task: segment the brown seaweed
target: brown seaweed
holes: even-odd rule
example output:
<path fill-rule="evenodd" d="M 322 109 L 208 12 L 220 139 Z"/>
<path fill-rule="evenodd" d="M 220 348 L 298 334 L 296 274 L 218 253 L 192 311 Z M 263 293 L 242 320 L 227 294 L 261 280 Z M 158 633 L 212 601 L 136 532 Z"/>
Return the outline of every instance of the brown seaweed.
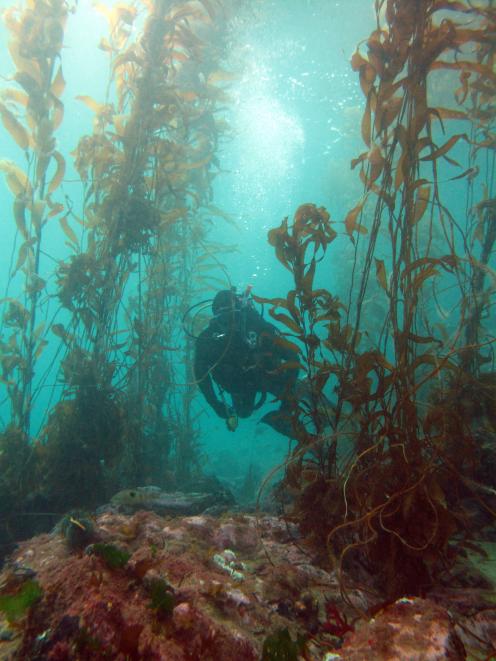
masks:
<path fill-rule="evenodd" d="M 326 548 L 339 567 L 343 595 L 348 599 L 348 570 L 360 566 L 373 575 L 376 588 L 393 598 L 404 593 L 420 594 L 447 574 L 466 544 L 472 544 L 478 534 L 463 512 L 462 499 L 473 497 L 484 511 L 494 518 L 490 503 L 484 500 L 477 478 L 483 471 L 480 436 L 494 432 L 494 334 L 483 323 L 493 304 L 494 289 L 485 288 L 489 256 L 494 244 L 493 200 L 482 200 L 475 208 L 479 222 L 473 224 L 470 212 L 460 222 L 442 199 L 440 183 L 448 170 L 451 180 L 465 179 L 470 196 L 483 149 L 489 153 L 494 143 L 494 41 L 496 15 L 489 4 L 482 3 L 388 0 L 376 3 L 378 26 L 366 42 L 366 55 L 357 50 L 351 61 L 366 99 L 361 131 L 367 150 L 352 162 L 363 182 L 364 196 L 344 219 L 344 230 L 353 242 L 363 245 L 363 259 L 352 278 L 348 304 L 343 307 L 327 289 L 312 289 L 319 260 L 335 236 L 327 212 L 307 203 L 298 209 L 292 225 L 286 220 L 268 235 L 280 262 L 291 272 L 296 287 L 283 299 L 271 299 L 271 316 L 286 326 L 286 335 L 299 345 L 300 362 L 312 387 L 313 401 L 335 392 L 336 409 L 326 428 L 318 405 L 305 408 L 294 402 L 292 423 L 297 445 L 287 462 L 285 482 L 298 499 L 292 513 L 305 533 Z M 361 348 L 366 327 L 362 308 L 374 277 L 388 312 L 376 346 Z M 441 323 L 433 325 L 429 310 L 439 309 L 440 283 L 457 297 L 459 314 L 448 333 Z M 452 107 L 436 107 L 432 101 L 432 74 L 446 70 L 452 93 Z M 451 155 L 461 142 L 470 146 L 470 166 L 464 170 Z M 433 242 L 436 226 L 443 228 L 444 254 L 434 251 Z M 377 254 L 379 230 L 388 233 L 387 256 Z M 462 11 L 473 18 L 469 28 L 455 14 L 445 17 L 445 10 Z M 467 128 L 450 130 L 451 121 L 469 121 Z M 338 447 L 348 447 L 348 460 L 339 460 Z M 463 88 L 457 88 L 456 72 Z"/>

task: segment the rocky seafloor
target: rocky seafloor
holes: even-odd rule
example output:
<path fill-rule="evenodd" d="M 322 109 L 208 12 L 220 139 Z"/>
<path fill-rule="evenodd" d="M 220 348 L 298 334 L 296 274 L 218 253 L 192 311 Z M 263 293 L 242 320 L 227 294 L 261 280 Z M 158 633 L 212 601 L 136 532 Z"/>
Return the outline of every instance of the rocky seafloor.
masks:
<path fill-rule="evenodd" d="M 463 588 L 445 586 L 420 599 L 406 596 L 374 612 L 373 618 L 358 617 L 356 610 L 343 600 L 335 572 L 319 562 L 298 534 L 297 527 L 274 515 L 227 513 L 222 515 L 164 516 L 148 510 L 127 514 L 108 511 L 91 520 L 69 516 L 62 527 L 19 544 L 0 574 L 0 658 L 26 661 L 87 659 L 124 661 L 128 660 L 275 661 L 344 659 L 350 661 L 496 659 L 496 598 L 487 578 Z M 364 614 L 374 606 L 367 591 L 356 588 L 348 596 Z"/>

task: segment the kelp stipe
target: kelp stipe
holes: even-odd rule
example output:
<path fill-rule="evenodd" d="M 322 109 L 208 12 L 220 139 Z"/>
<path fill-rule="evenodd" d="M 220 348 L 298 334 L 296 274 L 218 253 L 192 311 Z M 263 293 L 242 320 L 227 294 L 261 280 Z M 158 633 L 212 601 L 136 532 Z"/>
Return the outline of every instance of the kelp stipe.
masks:
<path fill-rule="evenodd" d="M 0 434 L 0 552 L 8 552 L 11 542 L 40 530 L 42 526 L 29 514 L 36 510 L 33 493 L 39 483 L 39 470 L 36 453 L 31 444 L 31 420 L 34 400 L 40 391 L 42 379 L 37 369 L 37 362 L 47 345 L 51 326 L 46 321 L 48 305 L 46 271 L 42 262 L 45 225 L 58 219 L 63 224 L 65 207 L 57 199 L 57 192 L 65 173 L 65 159 L 57 149 L 56 132 L 63 120 L 64 108 L 61 98 L 65 85 L 62 69 L 62 48 L 65 27 L 70 8 L 69 3 L 57 0 L 42 2 L 30 0 L 22 10 L 12 7 L 5 10 L 3 17 L 10 36 L 9 49 L 15 69 L 11 83 L 1 90 L 0 115 L 3 125 L 23 153 L 25 167 L 6 159 L 0 160 L 0 169 L 13 196 L 12 221 L 16 224 L 18 240 L 12 255 L 12 270 L 7 275 L 7 294 L 15 285 L 15 281 L 21 279 L 21 294 L 16 298 L 8 295 L 0 302 L 3 306 L 0 331 L 1 381 L 6 390 L 9 409 L 9 424 Z"/>
<path fill-rule="evenodd" d="M 3 17 L 10 35 L 9 50 L 15 66 L 13 81 L 17 86 L 2 89 L 0 116 L 4 127 L 24 153 L 27 164 L 27 171 L 7 159 L 0 160 L 0 168 L 14 197 L 12 213 L 21 242 L 14 259 L 14 270 L 8 274 L 9 283 L 18 273 L 22 274 L 24 292 L 19 299 L 9 298 L 3 299 L 1 351 L 2 380 L 6 387 L 11 409 L 10 419 L 25 435 L 29 436 L 36 362 L 47 345 L 48 324 L 40 320 L 40 295 L 46 292 L 46 281 L 41 275 L 41 261 L 44 229 L 48 221 L 53 222 L 65 209 L 63 205 L 53 199 L 65 173 L 65 159 L 57 149 L 55 134 L 63 119 L 64 107 L 60 99 L 65 86 L 61 61 L 61 52 L 70 4 L 61 0 L 30 0 L 23 11 L 11 7 L 5 11 Z"/>
<path fill-rule="evenodd" d="M 491 485 L 481 484 L 481 438 L 494 430 L 494 365 L 492 349 L 495 339 L 486 318 L 493 319 L 494 291 L 484 286 L 493 240 L 490 212 L 493 208 L 494 140 L 494 48 L 491 43 L 496 17 L 489 2 L 476 8 L 467 3 L 393 1 L 376 3 L 378 26 L 367 41 L 367 56 L 357 51 L 351 59 L 367 101 L 361 128 L 367 150 L 352 162 L 364 183 L 364 197 L 346 217 L 343 225 L 350 238 L 364 247 L 359 276 L 354 275 L 346 312 L 341 310 L 342 321 L 329 324 L 328 334 L 310 335 L 318 350 L 313 356 L 313 370 L 324 368 L 336 375 L 336 437 L 323 435 L 305 448 L 305 432 L 298 423 L 302 412 L 296 410 L 292 429 L 303 451 L 287 460 L 286 482 L 299 492 L 294 513 L 305 530 L 315 536 L 338 561 L 342 591 L 347 598 L 347 576 L 365 566 L 382 596 L 421 593 L 447 573 L 462 550 L 478 535 L 461 508 L 463 497 L 472 496 L 494 517 L 494 512 L 483 500 Z M 362 309 L 373 276 L 388 306 L 387 320 L 372 349 L 361 349 L 363 331 L 368 330 Z M 442 197 L 444 181 L 466 182 L 470 200 L 479 216 L 474 224 L 469 212 L 460 221 Z M 441 107 L 432 102 L 431 75 L 444 70 L 454 98 Z M 353 430 L 354 452 L 344 465 L 337 464 L 335 446 L 346 423 Z M 273 239 L 279 228 L 268 236 L 279 257 L 298 279 L 298 264 L 284 256 L 293 247 L 287 238 L 278 243 Z M 480 406 L 453 407 L 453 397 L 460 394 L 460 383 L 468 383 Z M 473 178 L 478 172 L 489 180 L 484 201 L 473 200 Z M 456 146 L 469 145 L 469 167 L 461 168 L 453 157 Z M 444 134 L 454 121 L 470 122 L 471 131 Z M 443 309 L 440 300 L 444 291 L 449 291 L 456 314 Z M 292 330 L 307 349 L 308 337 L 297 323 Z M 290 310 L 295 301 L 293 292 L 277 303 Z M 378 244 L 379 229 L 387 230 L 388 244 Z M 442 249 L 435 249 L 438 227 L 442 233 Z M 377 203 L 369 220 L 367 211 L 375 194 Z M 341 352 L 333 362 L 325 352 Z M 291 320 L 279 319 L 290 328 L 298 316 Z"/>
<path fill-rule="evenodd" d="M 26 511 L 27 498 L 32 494 L 38 479 L 36 458 L 33 454 L 28 437 L 16 427 L 12 425 L 0 432 L 0 556 L 9 551 L 16 541 L 33 530 L 32 521 L 27 517 L 19 516 Z"/>

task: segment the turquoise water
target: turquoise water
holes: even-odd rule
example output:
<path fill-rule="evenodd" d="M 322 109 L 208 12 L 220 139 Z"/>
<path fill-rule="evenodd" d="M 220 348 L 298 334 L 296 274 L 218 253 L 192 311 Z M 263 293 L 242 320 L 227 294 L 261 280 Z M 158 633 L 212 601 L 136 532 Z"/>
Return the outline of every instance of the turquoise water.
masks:
<path fill-rule="evenodd" d="M 365 104 L 356 72 L 351 69 L 350 59 L 357 46 L 376 27 L 372 2 L 364 0 L 333 1 L 329 0 L 268 0 L 239 5 L 227 30 L 228 45 L 223 66 L 236 75 L 226 90 L 230 98 L 217 116 L 230 122 L 229 138 L 221 141 L 216 155 L 220 170 L 213 183 L 212 203 L 230 218 L 217 217 L 208 224 L 208 239 L 219 247 L 214 259 L 223 265 L 209 273 L 221 287 L 237 286 L 239 292 L 252 285 L 254 294 L 264 297 L 284 297 L 292 284 L 289 273 L 277 262 L 266 233 L 307 201 L 326 208 L 339 224 L 363 195 L 358 173 L 350 169 L 350 161 L 364 151 L 360 127 Z M 109 72 L 108 58 L 98 45 L 108 31 L 104 13 L 87 0 L 81 0 L 68 19 L 62 57 L 66 86 L 62 98 L 65 108 L 64 120 L 56 134 L 58 151 L 65 156 L 67 168 L 57 199 L 70 205 L 76 214 L 82 214 L 83 193 L 70 156 L 80 138 L 92 132 L 93 112 L 76 97 L 88 95 L 99 103 L 105 99 Z M 241 479 L 252 462 L 262 474 L 284 460 L 288 447 L 287 439 L 258 422 L 271 407 L 268 403 L 231 433 L 197 394 L 193 407 L 198 416 L 199 443 L 207 469 L 226 479 Z M 59 378 L 60 344 L 51 336 L 36 366 L 30 436 L 37 439 L 64 387 Z M 20 239 L 10 213 L 12 194 L 0 177 L 0 198 L 2 202 L 1 297 L 23 297 L 21 274 L 10 279 Z M 63 323 L 66 319 L 54 298 L 54 265 L 69 254 L 65 236 L 57 220 L 46 224 L 40 274 L 47 280 L 46 321 Z M 340 228 L 339 235 L 319 273 L 318 282 L 346 301 L 356 249 Z M 372 343 L 385 315 L 385 300 L 379 297 L 375 282 L 365 302 L 367 338 Z M 446 197 L 463 216 L 467 204 L 462 181 L 445 183 Z M 5 130 L 0 137 L 1 156 L 25 167 L 23 154 Z M 7 34 L 3 26 L 0 36 L 3 52 L 0 72 L 6 87 L 13 68 L 6 49 Z M 0 420 L 3 427 L 10 423 L 9 399 L 1 396 Z M 443 300 L 448 321 L 460 311 L 449 308 L 453 302 L 448 292 Z M 388 247 L 381 235 L 377 255 L 387 260 Z M 184 343 L 185 335 L 178 318 L 175 341 Z M 469 153 L 462 145 L 452 154 L 463 161 Z M 176 394 L 179 402 L 185 387 L 177 382 Z M 433 236 L 443 251 L 443 234 Z M 443 99 L 442 86 L 435 92 Z M 130 286 L 129 297 L 138 295 Z M 199 301 L 210 293 L 196 295 Z"/>
<path fill-rule="evenodd" d="M 309 201 L 325 206 L 338 219 L 360 194 L 360 185 L 349 171 L 349 161 L 360 147 L 359 124 L 363 102 L 356 75 L 351 71 L 349 59 L 358 42 L 374 25 L 371 3 L 355 0 L 351 2 L 255 2 L 250 10 L 240 10 L 231 27 L 226 65 L 238 74 L 228 91 L 232 101 L 226 105 L 225 116 L 232 126 L 232 136 L 221 144 L 218 156 L 222 171 L 215 182 L 213 203 L 232 217 L 232 223 L 217 218 L 208 238 L 236 249 L 220 256 L 230 284 L 243 288 L 250 283 L 258 296 L 282 296 L 290 285 L 288 274 L 279 266 L 266 239 L 267 231 L 296 209 L 300 203 Z M 76 213 L 81 213 L 82 192 L 70 155 L 81 137 L 92 132 L 93 112 L 75 97 L 87 94 L 100 103 L 105 98 L 109 68 L 107 57 L 97 46 L 108 30 L 105 18 L 90 2 L 83 0 L 68 20 L 62 58 L 66 87 L 62 98 L 65 108 L 64 120 L 57 133 L 57 148 L 66 158 L 67 169 L 58 197 L 69 199 Z M 245 471 L 247 459 L 261 464 L 264 471 L 285 455 L 287 440 L 257 422 L 265 410 L 242 422 L 236 433 L 231 434 L 198 397 L 197 406 L 206 410 L 201 419 L 201 445 L 216 470 L 218 462 L 232 467 L 227 471 Z M 35 438 L 46 421 L 48 412 L 60 395 L 57 346 L 51 340 L 36 369 L 35 383 L 44 375 L 41 389 L 37 390 L 32 413 L 32 434 Z M 1 261 L 2 296 L 22 295 L 22 280 L 18 275 L 10 282 L 8 276 L 14 247 L 20 244 L 11 215 L 11 193 L 1 177 L 0 188 L 3 210 Z M 51 223 L 46 226 L 40 274 L 48 277 L 53 290 L 53 265 L 68 255 L 68 250 L 58 222 Z M 22 152 L 6 132 L 1 132 L 1 156 L 23 166 Z M 0 36 L 4 51 L 1 73 L 6 79 L 15 71 L 5 49 L 7 34 L 3 24 Z M 1 407 L 2 425 L 9 424 L 9 404 L 4 399 Z M 351 254 L 348 243 L 343 239 L 340 249 Z M 331 281 L 340 275 L 330 271 Z"/>

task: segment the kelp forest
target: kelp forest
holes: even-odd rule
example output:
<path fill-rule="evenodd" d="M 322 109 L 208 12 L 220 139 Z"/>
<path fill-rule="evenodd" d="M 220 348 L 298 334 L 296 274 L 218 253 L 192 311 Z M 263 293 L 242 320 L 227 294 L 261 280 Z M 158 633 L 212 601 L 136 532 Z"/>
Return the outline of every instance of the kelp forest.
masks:
<path fill-rule="evenodd" d="M 311 402 L 294 402 L 292 423 L 297 443 L 287 461 L 285 481 L 297 499 L 293 513 L 305 532 L 333 558 L 340 571 L 342 595 L 349 600 L 357 584 L 343 577 L 373 574 L 377 590 L 393 599 L 402 594 L 419 594 L 449 574 L 457 558 L 473 547 L 481 526 L 495 520 L 494 448 L 496 377 L 494 358 L 494 251 L 496 238 L 495 167 L 495 6 L 490 2 L 398 1 L 376 2 L 377 26 L 350 59 L 366 101 L 360 128 L 365 149 L 351 164 L 363 184 L 363 196 L 342 220 L 333 221 L 325 208 L 305 203 L 268 234 L 279 263 L 290 272 L 295 284 L 285 298 L 267 299 L 272 317 L 286 326 L 285 341 L 293 344 L 312 388 Z M 342 300 L 316 282 L 325 282 L 325 268 L 340 269 L 339 254 L 333 254 L 333 242 L 344 229 L 356 249 L 348 297 Z M 366 304 L 371 292 L 380 291 L 386 311 L 378 337 L 369 337 Z M 446 198 L 455 181 L 457 209 L 464 208 L 464 215 L 455 214 Z M 483 515 L 479 519 L 463 505 L 472 498 Z M 324 406 L 325 393 L 335 392 L 334 407 Z M 378 251 L 378 237 L 387 236 L 387 251 Z"/>
<path fill-rule="evenodd" d="M 12 214 L 19 236 L 9 277 L 23 281 L 23 296 L 3 298 L 1 360 L 3 385 L 10 408 L 10 424 L 2 431 L 0 453 L 2 542 L 14 539 L 31 527 L 29 512 L 62 512 L 72 507 L 94 508 L 124 485 L 186 483 L 197 470 L 197 431 L 190 406 L 196 387 L 190 376 L 191 344 L 183 341 L 178 322 L 196 290 L 205 285 L 194 280 L 197 260 L 204 261 L 208 250 L 205 218 L 222 212 L 211 205 L 211 183 L 218 170 L 217 146 L 225 127 L 216 114 L 226 97 L 223 88 L 232 75 L 222 68 L 223 32 L 228 10 L 215 3 L 156 2 L 100 8 L 108 18 L 109 32 L 99 45 L 109 58 L 108 96 L 104 100 L 81 95 L 78 100 L 94 111 L 93 133 L 81 137 L 73 154 L 62 154 L 57 147 L 57 131 L 64 120 L 63 38 L 66 21 L 77 20 L 76 8 L 61 0 L 32 0 L 21 10 L 10 8 L 3 14 L 10 34 L 9 49 L 16 71 L 2 91 L 1 116 L 4 126 L 24 155 L 25 167 L 4 158 L 0 166 L 12 195 Z M 32 437 L 31 413 L 43 381 L 39 366 L 45 349 L 56 340 L 57 347 L 51 361 L 59 361 L 62 391 L 48 411 L 39 435 Z M 69 255 L 57 263 L 49 278 L 41 276 L 41 265 L 49 250 L 45 238 L 47 224 L 59 223 Z M 82 207 L 59 194 L 68 158 L 72 158 L 81 183 Z M 135 21 L 140 21 L 140 30 L 131 30 Z"/>
<path fill-rule="evenodd" d="M 349 67 L 364 94 L 360 127 L 363 148 L 350 165 L 363 193 L 343 217 L 335 217 L 332 198 L 324 208 L 301 193 L 301 206 L 281 222 L 271 217 L 268 241 L 273 250 L 274 268 L 288 272 L 292 289 L 254 297 L 281 331 L 280 344 L 295 352 L 311 396 L 292 400 L 290 419 L 293 435 L 278 489 L 285 494 L 284 517 L 298 524 L 304 539 L 338 570 L 342 597 L 358 611 L 353 590 L 365 588 L 391 599 L 406 594 L 421 594 L 447 577 L 467 550 L 477 552 L 480 529 L 494 521 L 496 502 L 496 438 L 495 293 L 496 193 L 495 189 L 496 9 L 492 0 L 375 0 L 376 28 L 357 45 Z M 191 306 L 217 289 L 224 248 L 210 239 L 210 228 L 228 216 L 213 197 L 213 181 L 222 173 L 221 143 L 236 139 L 224 117 L 236 75 L 227 65 L 230 21 L 250 4 L 213 0 L 143 0 L 98 7 L 108 20 L 108 34 L 99 44 L 109 60 L 106 98 L 94 98 L 82 89 L 78 101 L 93 112 L 93 132 L 79 138 L 74 152 L 62 153 L 57 136 L 64 122 L 64 32 L 69 21 L 77 21 L 78 7 L 64 0 L 27 0 L 4 11 L 14 72 L 0 91 L 0 114 L 5 132 L 18 149 L 18 160 L 1 159 L 0 168 L 11 194 L 11 209 L 3 209 L 4 222 L 15 223 L 17 231 L 2 308 L 0 356 L 3 405 L 10 408 L 0 438 L 0 543 L 5 546 L 49 528 L 70 508 L 95 509 L 121 489 L 146 484 L 170 490 L 195 484 L 201 474 L 200 427 L 193 404 L 198 389 L 192 374 L 193 344 L 180 322 Z M 33 410 L 53 381 L 53 364 L 58 376 L 40 427 L 33 424 Z M 69 158 L 77 172 L 80 200 L 63 193 Z M 67 253 L 60 260 L 49 257 L 55 226 Z M 369 301 L 378 299 L 384 316 L 371 331 Z M 345 273 L 346 291 L 335 292 L 330 283 L 333 272 Z M 345 263 L 335 243 L 345 236 L 354 259 Z"/>

